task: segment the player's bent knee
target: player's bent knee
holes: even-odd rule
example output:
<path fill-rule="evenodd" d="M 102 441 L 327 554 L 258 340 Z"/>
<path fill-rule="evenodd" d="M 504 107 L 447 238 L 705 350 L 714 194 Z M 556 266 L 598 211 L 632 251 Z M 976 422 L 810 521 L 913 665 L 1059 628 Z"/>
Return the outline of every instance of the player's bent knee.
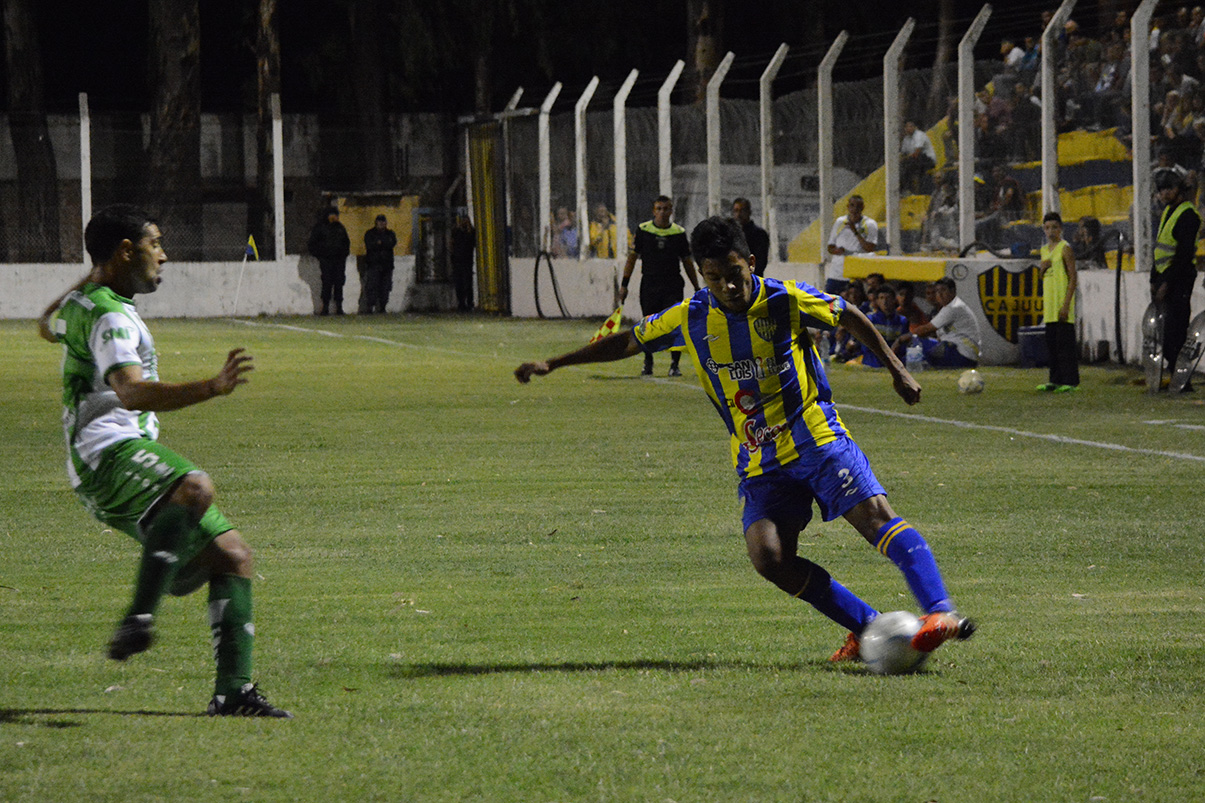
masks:
<path fill-rule="evenodd" d="M 253 551 L 236 530 L 231 530 L 221 535 L 213 542 L 213 546 L 218 552 L 218 569 L 220 573 L 233 574 L 245 577 L 251 577 L 253 568 Z"/>
<path fill-rule="evenodd" d="M 202 472 L 193 472 L 186 475 L 177 485 L 170 498 L 170 502 L 189 508 L 199 519 L 211 505 L 215 495 L 215 488 L 209 476 Z"/>

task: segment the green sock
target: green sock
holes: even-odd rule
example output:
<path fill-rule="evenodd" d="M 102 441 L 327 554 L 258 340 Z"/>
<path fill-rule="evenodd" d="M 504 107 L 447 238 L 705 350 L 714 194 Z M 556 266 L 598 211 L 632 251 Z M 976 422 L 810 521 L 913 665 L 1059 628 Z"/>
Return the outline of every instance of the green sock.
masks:
<path fill-rule="evenodd" d="M 251 681 L 254 628 L 252 621 L 251 579 L 228 574 L 212 577 L 209 584 L 209 615 L 216 666 L 215 695 L 232 695 Z"/>
<path fill-rule="evenodd" d="M 146 530 L 133 598 L 128 615 L 153 614 L 159 602 L 175 574 L 178 564 L 177 550 L 183 538 L 195 524 L 194 517 L 188 509 L 177 504 L 167 503 L 159 510 Z"/>

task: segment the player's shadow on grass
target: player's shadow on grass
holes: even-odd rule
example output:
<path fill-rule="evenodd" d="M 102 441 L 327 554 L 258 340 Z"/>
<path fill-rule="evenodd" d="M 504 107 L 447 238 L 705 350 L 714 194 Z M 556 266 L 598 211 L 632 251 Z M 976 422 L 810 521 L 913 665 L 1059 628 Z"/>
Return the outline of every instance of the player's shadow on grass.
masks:
<path fill-rule="evenodd" d="M 57 719 L 57 717 L 72 715 L 105 715 L 151 717 L 176 717 L 185 718 L 206 716 L 206 713 L 135 710 L 128 711 L 95 709 L 0 709 L 0 725 L 36 725 L 49 728 L 63 729 L 83 726 L 85 722 L 73 719 Z"/>
<path fill-rule="evenodd" d="M 518 674 L 550 672 L 564 673 L 649 670 L 670 673 L 695 672 L 705 670 L 739 669 L 743 670 L 756 669 L 779 671 L 799 670 L 809 666 L 808 662 L 800 662 L 777 664 L 763 664 L 740 661 L 702 661 L 632 660 L 627 661 L 569 662 L 550 663 L 542 662 L 481 664 L 459 663 L 419 663 L 390 665 L 389 672 L 392 676 L 405 679 L 456 676 L 471 676 L 513 673 Z"/>

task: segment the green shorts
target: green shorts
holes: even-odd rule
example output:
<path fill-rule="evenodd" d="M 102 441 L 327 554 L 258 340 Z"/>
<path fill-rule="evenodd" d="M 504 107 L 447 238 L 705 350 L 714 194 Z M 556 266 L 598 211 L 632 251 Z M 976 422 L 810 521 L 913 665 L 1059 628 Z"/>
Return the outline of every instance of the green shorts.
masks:
<path fill-rule="evenodd" d="M 100 521 L 126 533 L 140 542 L 144 542 L 143 519 L 159 500 L 169 493 L 184 476 L 201 470 L 189 461 L 154 440 L 130 439 L 116 444 L 105 450 L 96 470 L 81 473 L 81 485 L 74 489 L 87 509 Z M 179 549 L 180 566 L 185 566 L 219 535 L 234 528 L 216 507 L 211 505 Z"/>

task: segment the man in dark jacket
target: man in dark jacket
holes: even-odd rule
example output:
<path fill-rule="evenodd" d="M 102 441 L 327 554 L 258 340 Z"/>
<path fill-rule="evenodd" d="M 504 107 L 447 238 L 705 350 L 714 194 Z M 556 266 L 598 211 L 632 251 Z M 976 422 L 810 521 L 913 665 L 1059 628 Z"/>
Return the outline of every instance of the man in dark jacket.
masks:
<path fill-rule="evenodd" d="M 388 228 L 386 216 L 381 214 L 376 217 L 374 227 L 367 230 L 364 235 L 365 251 L 365 270 L 362 278 L 363 286 L 361 311 L 369 313 L 384 313 L 392 287 L 392 277 L 394 266 L 394 249 L 397 244 L 396 234 Z"/>
<path fill-rule="evenodd" d="M 1190 315 L 1190 299 L 1197 275 L 1195 261 L 1198 233 L 1202 219 L 1192 203 L 1193 189 L 1170 170 L 1156 175 L 1156 185 L 1160 201 L 1165 205 L 1158 228 L 1154 252 L 1155 260 L 1151 275 L 1152 300 L 1163 308 L 1164 320 L 1162 339 L 1162 353 L 1167 365 L 1168 374 L 1174 374 L 1179 353 L 1186 341 Z M 1192 390 L 1189 384 L 1184 390 Z"/>
<path fill-rule="evenodd" d="M 328 315 L 332 297 L 335 303 L 335 314 L 343 315 L 343 288 L 346 278 L 346 261 L 350 251 L 350 241 L 345 228 L 339 221 L 339 210 L 332 206 L 325 210 L 323 219 L 319 220 L 312 229 L 308 241 L 308 251 L 318 259 L 321 277 L 321 298 L 322 306 L 319 315 Z"/>

